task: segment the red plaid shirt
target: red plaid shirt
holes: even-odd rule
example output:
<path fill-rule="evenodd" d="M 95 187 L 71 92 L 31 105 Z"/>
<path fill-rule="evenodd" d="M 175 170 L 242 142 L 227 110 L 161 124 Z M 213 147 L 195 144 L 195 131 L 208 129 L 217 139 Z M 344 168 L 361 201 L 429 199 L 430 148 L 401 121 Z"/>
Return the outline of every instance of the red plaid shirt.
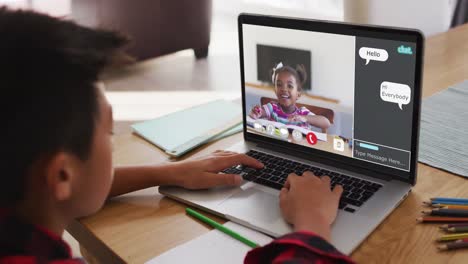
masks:
<path fill-rule="evenodd" d="M 43 228 L 22 221 L 16 217 L 7 210 L 0 210 L 0 264 L 37 264 L 41 263 L 54 264 L 85 264 L 83 260 L 71 258 L 71 250 L 67 243 L 63 241 L 60 237 Z"/>
<path fill-rule="evenodd" d="M 344 255 L 322 238 L 311 232 L 302 231 L 300 232 L 295 232 L 276 239 L 269 244 L 263 247 L 252 250 L 248 253 L 245 259 L 245 263 L 277 263 L 306 264 L 311 263 L 322 264 L 341 263 L 339 264 L 354 263 L 348 256 Z"/>
<path fill-rule="evenodd" d="M 41 263 L 54 264 L 81 264 L 86 263 L 80 259 L 72 259 L 70 247 L 58 236 L 38 226 L 23 222 L 12 214 L 5 210 L 0 210 L 0 264 L 37 264 Z M 310 232 L 296 232 L 282 237 L 263 247 L 255 249 L 249 252 L 245 259 L 245 263 L 318 263 L 322 264 L 331 263 L 354 263 L 349 258 L 338 251 L 323 239 Z"/>

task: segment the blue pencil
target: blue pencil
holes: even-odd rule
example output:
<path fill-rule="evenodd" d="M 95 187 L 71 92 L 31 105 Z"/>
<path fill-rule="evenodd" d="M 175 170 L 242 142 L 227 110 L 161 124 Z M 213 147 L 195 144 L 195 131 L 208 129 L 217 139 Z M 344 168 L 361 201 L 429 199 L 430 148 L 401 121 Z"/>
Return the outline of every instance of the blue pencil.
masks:
<path fill-rule="evenodd" d="M 462 202 L 446 201 L 431 201 L 430 204 L 433 205 L 437 204 L 454 205 L 468 205 L 468 202 Z"/>
<path fill-rule="evenodd" d="M 438 197 L 434 197 L 436 198 L 431 198 L 431 202 L 434 203 L 441 203 L 443 204 L 448 202 L 453 203 L 451 202 L 463 204 L 468 204 L 468 199 L 464 198 L 450 198 Z"/>

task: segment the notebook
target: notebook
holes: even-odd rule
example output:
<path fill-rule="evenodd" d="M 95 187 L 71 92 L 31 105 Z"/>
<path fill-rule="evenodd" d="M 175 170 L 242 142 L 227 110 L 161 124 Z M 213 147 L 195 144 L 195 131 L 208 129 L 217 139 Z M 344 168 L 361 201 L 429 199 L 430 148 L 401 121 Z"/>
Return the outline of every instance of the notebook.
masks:
<path fill-rule="evenodd" d="M 252 248 L 220 231 L 215 229 L 211 231 L 168 251 L 153 259 L 149 260 L 146 264 L 193 263 L 217 264 L 221 263 L 226 264 L 234 264 L 243 263 L 246 255 Z M 223 225 L 262 246 L 267 244 L 272 241 L 272 238 L 261 233 L 231 222 L 228 222 Z"/>
<path fill-rule="evenodd" d="M 423 100 L 422 104 L 419 155 L 419 161 L 438 168 L 466 177 L 468 177 L 468 93 L 468 80 L 466 80 Z"/>
<path fill-rule="evenodd" d="M 134 132 L 151 143 L 162 149 L 168 154 L 174 157 L 178 157 L 199 146 L 210 141 L 234 134 L 242 130 L 242 110 L 240 105 L 226 100 L 218 100 L 166 115 L 155 119 L 134 124 L 131 126 Z"/>

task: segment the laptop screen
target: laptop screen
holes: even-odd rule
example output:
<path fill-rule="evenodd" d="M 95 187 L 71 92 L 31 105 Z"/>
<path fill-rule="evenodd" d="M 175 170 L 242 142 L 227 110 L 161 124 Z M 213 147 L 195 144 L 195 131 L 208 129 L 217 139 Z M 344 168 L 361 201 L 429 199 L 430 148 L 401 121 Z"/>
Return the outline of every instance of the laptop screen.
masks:
<path fill-rule="evenodd" d="M 410 172 L 414 148 L 414 123 L 418 121 L 414 114 L 420 107 L 414 103 L 419 104 L 419 90 L 415 94 L 415 85 L 419 85 L 416 72 L 416 56 L 418 52 L 416 40 L 396 40 L 389 37 L 375 37 L 370 34 L 359 34 L 359 30 L 355 31 L 349 30 L 342 34 L 335 28 L 334 33 L 304 29 L 286 28 L 266 25 L 241 24 L 241 58 L 244 87 L 244 108 L 247 133 L 292 146 L 300 146 L 319 151 L 314 153 L 324 153 L 342 156 L 398 171 Z"/>

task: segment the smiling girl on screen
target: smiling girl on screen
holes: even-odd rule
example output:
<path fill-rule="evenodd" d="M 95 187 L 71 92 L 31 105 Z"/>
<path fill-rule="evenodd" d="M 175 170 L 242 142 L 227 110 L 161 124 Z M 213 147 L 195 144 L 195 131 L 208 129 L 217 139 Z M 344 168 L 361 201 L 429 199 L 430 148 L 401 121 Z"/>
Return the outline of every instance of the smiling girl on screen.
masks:
<path fill-rule="evenodd" d="M 325 117 L 320 115 L 316 115 L 305 107 L 299 108 L 296 104 L 302 93 L 302 88 L 307 78 L 305 67 L 302 65 L 297 65 L 295 69 L 288 65 L 284 65 L 280 62 L 273 68 L 272 81 L 273 82 L 277 101 L 272 101 L 262 106 L 257 105 L 252 108 L 249 114 L 250 118 L 258 119 L 260 118 L 278 122 L 288 125 L 295 125 L 309 129 L 312 127 L 317 127 L 326 130 L 330 125 L 330 121 Z"/>

